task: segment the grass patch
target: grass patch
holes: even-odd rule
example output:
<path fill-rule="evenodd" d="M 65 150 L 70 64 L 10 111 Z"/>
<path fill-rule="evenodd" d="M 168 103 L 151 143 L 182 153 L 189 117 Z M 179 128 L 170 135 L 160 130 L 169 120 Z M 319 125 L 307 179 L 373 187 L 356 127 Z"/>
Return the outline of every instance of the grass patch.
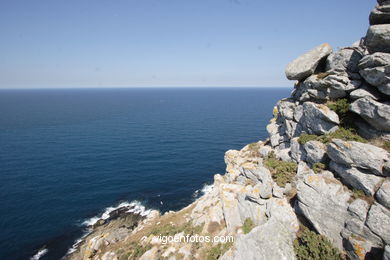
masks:
<path fill-rule="evenodd" d="M 120 260 L 134 259 L 138 259 L 139 258 L 146 252 L 152 248 L 152 246 L 148 244 L 149 245 L 142 246 L 138 243 L 133 242 L 133 243 L 130 244 L 130 250 L 128 251 L 124 254 L 120 256 Z"/>
<path fill-rule="evenodd" d="M 343 259 L 338 249 L 334 247 L 330 241 L 324 236 L 318 234 L 312 231 L 305 227 L 303 227 L 298 234 L 298 238 L 294 240 L 294 249 L 296 256 L 298 260 L 334 260 Z"/>
<path fill-rule="evenodd" d="M 230 249 L 233 244 L 232 242 L 226 242 L 228 243 L 217 244 L 217 245 L 210 248 L 206 251 L 206 259 L 209 260 L 216 260 L 222 256 Z"/>
<path fill-rule="evenodd" d="M 385 140 L 387 141 L 384 141 L 383 147 L 386 151 L 390 152 L 390 141 L 389 140 Z"/>
<path fill-rule="evenodd" d="M 308 133 L 304 133 L 299 136 L 298 141 L 301 145 L 303 145 L 308 142 L 314 140 L 318 140 L 319 136 L 315 135 L 307 134 Z"/>
<path fill-rule="evenodd" d="M 312 167 L 313 171 L 318 174 L 319 173 L 326 169 L 326 165 L 322 163 L 318 162 L 316 163 L 314 163 Z"/>
<path fill-rule="evenodd" d="M 150 233 L 151 234 L 157 236 L 155 235 L 168 236 L 172 236 L 178 233 L 184 232 L 185 235 L 189 235 L 200 234 L 203 228 L 203 225 L 193 226 L 191 222 L 188 222 L 182 225 L 173 225 L 169 223 L 162 225 L 158 225 L 153 228 Z"/>
<path fill-rule="evenodd" d="M 297 168 L 297 164 L 293 162 L 285 162 L 276 158 L 274 153 L 272 151 L 264 161 L 264 166 L 268 168 L 270 171 L 272 175 L 273 180 L 281 187 L 285 187 L 287 183 L 291 183 L 293 180 L 296 174 Z"/>
<path fill-rule="evenodd" d="M 246 218 L 242 227 L 242 228 L 244 234 L 248 234 L 255 226 L 255 225 L 252 220 L 251 218 Z"/>
<path fill-rule="evenodd" d="M 343 98 L 344 99 L 338 99 L 338 100 L 333 102 L 329 102 L 327 105 L 329 109 L 333 110 L 335 112 L 340 116 L 344 116 L 349 110 L 350 103 L 349 102 L 347 99 Z"/>
<path fill-rule="evenodd" d="M 335 132 L 329 133 L 322 135 L 312 135 L 304 133 L 298 138 L 298 142 L 303 145 L 304 144 L 309 141 L 316 140 L 314 141 L 319 141 L 325 144 L 331 143 L 332 139 L 340 139 L 346 141 L 355 141 L 363 143 L 367 143 L 368 141 L 367 140 L 356 133 L 355 129 L 351 128 L 349 128 L 339 127 Z"/>

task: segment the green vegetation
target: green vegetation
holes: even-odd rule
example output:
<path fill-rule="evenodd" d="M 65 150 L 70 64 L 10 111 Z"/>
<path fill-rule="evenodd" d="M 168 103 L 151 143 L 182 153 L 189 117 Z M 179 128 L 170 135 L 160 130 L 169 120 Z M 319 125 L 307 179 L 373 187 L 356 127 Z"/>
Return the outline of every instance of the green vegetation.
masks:
<path fill-rule="evenodd" d="M 353 189 L 352 191 L 353 193 L 352 198 L 355 199 L 365 199 L 366 195 L 365 195 L 364 191 L 357 189 Z"/>
<path fill-rule="evenodd" d="M 147 251 L 151 249 L 152 247 L 151 245 L 147 245 L 143 246 L 138 243 L 133 242 L 130 244 L 130 248 L 132 248 L 124 254 L 120 256 L 120 260 L 134 259 L 138 259 L 140 257 Z"/>
<path fill-rule="evenodd" d="M 298 260 L 333 260 L 342 259 L 341 255 L 338 249 L 334 247 L 330 241 L 325 237 L 314 232 L 303 226 L 302 229 L 298 234 L 298 238 L 294 241 L 294 249 Z"/>
<path fill-rule="evenodd" d="M 387 151 L 390 152 L 390 141 L 389 140 L 385 140 L 383 144 L 383 148 Z"/>
<path fill-rule="evenodd" d="M 298 142 L 302 145 L 303 145 L 308 142 L 314 140 L 318 140 L 318 139 L 320 136 L 308 134 L 307 133 L 303 133 L 303 135 L 302 133 L 298 139 Z"/>
<path fill-rule="evenodd" d="M 338 99 L 337 101 L 328 103 L 327 105 L 329 108 L 335 112 L 340 116 L 347 115 L 345 114 L 349 111 L 349 107 L 350 105 L 348 100 L 344 98 L 345 99 Z"/>
<path fill-rule="evenodd" d="M 316 163 L 314 163 L 312 167 L 313 171 L 318 174 L 319 173 L 324 170 L 326 169 L 326 165 L 322 163 L 318 162 Z"/>
<path fill-rule="evenodd" d="M 269 156 L 264 160 L 264 164 L 270 171 L 275 182 L 281 187 L 285 187 L 286 184 L 292 182 L 296 174 L 297 168 L 297 164 L 293 162 L 285 162 L 276 158 L 274 153 L 272 151 Z"/>
<path fill-rule="evenodd" d="M 203 229 L 203 225 L 193 226 L 191 222 L 188 222 L 183 225 L 178 226 L 169 224 L 162 225 L 158 225 L 153 228 L 150 234 L 155 235 L 168 236 L 172 236 L 178 233 L 183 232 L 187 235 L 187 234 L 192 235 L 201 233 L 202 229 Z"/>
<path fill-rule="evenodd" d="M 228 251 L 233 244 L 232 242 L 226 242 L 228 243 L 219 244 L 210 248 L 206 251 L 206 259 L 209 260 L 215 260 L 219 258 L 227 251 Z"/>
<path fill-rule="evenodd" d="M 246 218 L 242 227 L 243 232 L 244 234 L 248 234 L 254 227 L 255 226 L 251 218 Z"/>
<path fill-rule="evenodd" d="M 332 139 L 340 139 L 346 141 L 355 141 L 365 143 L 367 143 L 367 140 L 357 134 L 355 130 L 352 128 L 347 128 L 339 127 L 335 132 L 329 133 L 322 135 L 316 136 L 318 135 L 312 135 L 304 133 L 298 138 L 298 142 L 303 145 L 304 144 L 309 141 L 316 140 L 314 141 L 319 141 L 325 144 L 331 143 Z"/>

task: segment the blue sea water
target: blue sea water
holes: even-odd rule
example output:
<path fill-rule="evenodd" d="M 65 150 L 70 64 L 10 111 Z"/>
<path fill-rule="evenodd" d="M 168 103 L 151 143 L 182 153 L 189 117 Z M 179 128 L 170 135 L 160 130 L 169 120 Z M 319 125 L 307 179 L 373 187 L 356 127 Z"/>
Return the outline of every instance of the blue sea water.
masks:
<path fill-rule="evenodd" d="M 140 200 L 146 207 L 158 209 L 162 211 L 179 209 L 194 200 L 193 193 L 207 183 L 211 183 L 215 173 L 225 173 L 224 152 L 229 149 L 239 149 L 247 144 L 267 137 L 266 126 L 272 116 L 272 108 L 278 100 L 289 95 L 290 90 L 281 88 L 189 88 L 156 88 L 136 89 L 79 89 L 35 90 L 0 90 L 0 259 L 28 259 L 45 245 L 49 251 L 41 259 L 60 259 L 83 231 L 83 222 L 87 219 L 102 213 L 105 207 L 116 205 L 122 201 Z"/>

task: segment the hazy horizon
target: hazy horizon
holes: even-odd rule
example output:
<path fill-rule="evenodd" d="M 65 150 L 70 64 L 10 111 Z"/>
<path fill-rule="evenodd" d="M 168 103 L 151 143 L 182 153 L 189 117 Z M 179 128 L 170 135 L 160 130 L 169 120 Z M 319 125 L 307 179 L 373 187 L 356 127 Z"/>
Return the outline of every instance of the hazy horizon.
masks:
<path fill-rule="evenodd" d="M 361 0 L 316 2 L 304 0 L 298 2 L 282 1 L 277 2 L 249 0 L 184 1 L 174 0 L 163 1 L 151 0 L 140 1 L 132 0 L 119 0 L 114 2 L 105 0 L 87 1 L 31 1 L 22 0 L 18 1 L 1 1 L 0 6 L 0 29 L 2 36 L 0 43 L 0 89 L 27 88 L 71 88 L 176 87 L 292 87 L 294 83 L 285 79 L 284 70 L 288 62 L 305 52 L 325 42 L 329 42 L 333 48 L 348 46 L 365 35 L 368 25 L 368 16 L 376 1 Z"/>

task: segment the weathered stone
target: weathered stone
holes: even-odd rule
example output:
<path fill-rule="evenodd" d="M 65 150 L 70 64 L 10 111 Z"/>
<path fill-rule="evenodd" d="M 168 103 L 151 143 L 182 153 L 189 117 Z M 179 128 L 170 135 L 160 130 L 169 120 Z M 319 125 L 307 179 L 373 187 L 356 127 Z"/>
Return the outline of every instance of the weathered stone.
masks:
<path fill-rule="evenodd" d="M 287 65 L 286 71 L 286 75 L 288 79 L 293 80 L 301 80 L 313 74 L 321 61 L 325 58 L 332 52 L 332 48 L 329 44 L 325 43 L 313 49 L 299 57 Z"/>
<path fill-rule="evenodd" d="M 241 234 L 237 235 L 235 242 L 235 249 L 233 252 L 234 257 L 231 259 L 240 260 L 271 259 L 296 259 L 293 245 L 294 235 L 282 224 L 276 219 L 276 218 L 272 218 L 263 225 L 256 227 L 249 233 L 245 235 Z"/>
<path fill-rule="evenodd" d="M 330 175 L 318 174 L 309 174 L 298 180 L 297 187 L 297 196 L 298 200 L 297 207 L 298 211 L 302 213 L 319 233 L 324 235 L 331 239 L 338 248 L 342 249 L 342 238 L 340 233 L 344 227 L 345 220 L 348 218 L 348 202 L 350 198 L 350 194 L 339 181 Z"/>
<path fill-rule="evenodd" d="M 326 71 L 350 72 L 354 73 L 358 72 L 358 66 L 359 62 L 362 57 L 362 55 L 353 48 L 343 48 L 335 52 L 334 52 L 328 56 L 326 63 Z"/>
<path fill-rule="evenodd" d="M 371 125 L 379 130 L 386 131 L 390 131 L 390 105 L 383 103 L 378 102 L 369 98 L 362 98 L 353 102 L 350 107 L 351 111 L 359 115 Z"/>
<path fill-rule="evenodd" d="M 350 212 L 355 216 L 361 220 L 361 221 L 365 221 L 368 209 L 369 209 L 369 204 L 364 200 L 360 199 L 356 199 L 349 205 L 348 210 Z"/>
<path fill-rule="evenodd" d="M 345 237 L 344 243 L 344 247 L 349 259 L 354 260 L 363 260 L 367 259 L 366 257 L 372 249 L 372 244 L 368 241 L 364 239 L 358 238 L 356 238 L 356 235 L 352 235 L 346 236 L 348 235 L 343 235 L 343 237 Z"/>
<path fill-rule="evenodd" d="M 377 203 L 376 203 L 372 205 L 367 218 L 367 225 L 372 231 L 373 232 L 384 240 L 386 244 L 390 244 L 390 211 L 381 205 Z"/>
<path fill-rule="evenodd" d="M 380 204 L 381 204 L 389 209 L 390 209 L 390 180 L 386 179 L 388 180 L 385 180 L 380 188 L 377 192 L 376 194 L 376 198 Z"/>
<path fill-rule="evenodd" d="M 370 84 L 377 87 L 379 91 L 385 94 L 390 95 L 390 53 L 384 53 L 378 52 L 373 54 L 365 56 L 360 62 L 359 65 L 360 73 L 365 80 Z"/>
<path fill-rule="evenodd" d="M 369 27 L 365 40 L 365 44 L 367 48 L 370 53 L 379 52 L 384 52 L 389 53 L 390 51 L 390 24 L 382 24 L 378 25 L 373 25 Z"/>
<path fill-rule="evenodd" d="M 382 3 L 382 5 L 379 5 L 374 8 L 370 14 L 369 19 L 370 25 L 385 24 L 389 24 L 390 22 L 390 3 L 388 0 L 387 3 Z"/>
<path fill-rule="evenodd" d="M 299 138 L 297 137 L 293 138 L 292 137 L 290 144 L 290 155 L 292 159 L 296 162 L 300 162 L 301 161 L 306 160 L 306 152 L 304 149 L 303 145 L 301 145 L 298 141 Z"/>
<path fill-rule="evenodd" d="M 383 168 L 386 162 L 389 161 L 389 156 L 386 150 L 369 144 L 352 141 L 345 141 L 338 139 L 333 139 L 331 143 L 327 147 L 327 152 L 332 161 L 336 162 L 336 163 L 345 165 L 349 167 L 354 167 L 365 170 L 377 175 L 383 175 Z"/>
<path fill-rule="evenodd" d="M 318 162 L 322 162 L 325 160 L 326 156 L 326 146 L 322 143 L 318 141 L 313 141 L 315 140 L 307 142 L 304 144 L 304 148 L 306 153 L 306 161 L 311 164 L 317 163 Z"/>
<path fill-rule="evenodd" d="M 298 123 L 303 127 L 304 131 L 310 134 L 319 134 L 317 135 L 324 134 L 330 132 L 336 131 L 338 127 L 339 122 L 339 118 L 337 114 L 326 106 L 321 104 L 317 104 L 310 102 L 305 102 L 302 106 L 302 110 L 304 111 L 303 115 L 299 119 Z"/>
<path fill-rule="evenodd" d="M 390 246 L 388 245 L 386 245 L 384 249 L 383 260 L 390 260 Z"/>
<path fill-rule="evenodd" d="M 359 169 L 349 167 L 344 165 L 338 164 L 332 161 L 330 164 L 330 168 L 336 172 L 338 176 L 340 176 L 343 182 L 359 190 L 363 190 L 368 196 L 373 196 L 381 184 L 383 180 L 383 178 L 372 174 L 368 174 L 358 170 Z"/>
<path fill-rule="evenodd" d="M 380 95 L 375 87 L 367 85 L 364 85 L 359 88 L 355 90 L 350 93 L 350 98 L 354 100 L 356 100 L 362 98 L 369 98 L 374 100 L 378 100 L 380 99 Z"/>

